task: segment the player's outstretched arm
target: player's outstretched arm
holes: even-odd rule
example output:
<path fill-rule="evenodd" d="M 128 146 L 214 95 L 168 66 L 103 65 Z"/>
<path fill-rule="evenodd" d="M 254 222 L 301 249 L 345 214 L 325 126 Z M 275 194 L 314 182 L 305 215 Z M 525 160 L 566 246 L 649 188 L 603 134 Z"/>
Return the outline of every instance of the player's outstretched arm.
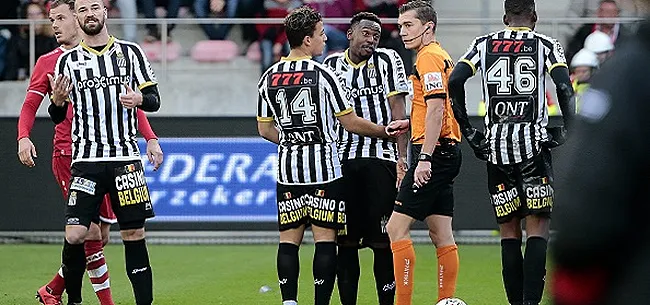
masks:
<path fill-rule="evenodd" d="M 275 126 L 273 120 L 269 121 L 265 120 L 263 121 L 258 119 L 258 133 L 265 139 L 276 144 L 279 144 L 279 132 Z"/>
<path fill-rule="evenodd" d="M 464 137 L 475 152 L 476 157 L 484 161 L 488 159 L 489 155 L 489 146 L 485 137 L 482 133 L 472 126 L 467 113 L 465 87 L 466 81 L 474 75 L 474 71 L 472 67 L 464 61 L 460 61 L 455 67 L 450 77 L 448 87 L 449 92 L 452 103 L 452 108 L 455 118 L 459 124 Z"/>
<path fill-rule="evenodd" d="M 385 126 L 378 125 L 357 116 L 355 112 L 351 110 L 351 112 L 345 114 L 337 117 L 340 122 L 345 129 L 350 132 L 370 137 L 379 138 L 387 138 L 396 135 L 395 133 L 389 132 Z M 396 131 L 400 134 L 404 132 L 404 126 L 399 125 Z M 397 125 L 397 124 L 392 124 L 388 126 Z"/>

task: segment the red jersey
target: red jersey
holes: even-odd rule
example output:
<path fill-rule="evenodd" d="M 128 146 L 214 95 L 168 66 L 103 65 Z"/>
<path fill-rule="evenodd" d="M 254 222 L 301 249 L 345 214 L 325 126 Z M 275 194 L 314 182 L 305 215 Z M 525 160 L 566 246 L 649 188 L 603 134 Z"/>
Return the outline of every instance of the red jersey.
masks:
<path fill-rule="evenodd" d="M 23 106 L 20 115 L 18 123 L 18 140 L 29 136 L 34 123 L 37 111 L 46 95 L 52 92 L 49 81 L 48 74 L 54 76 L 54 70 L 58 59 L 65 51 L 64 47 L 59 47 L 54 50 L 39 57 L 36 63 L 32 74 Z M 72 156 L 72 140 L 71 133 L 72 127 L 73 107 L 68 107 L 66 118 L 63 122 L 55 126 L 55 133 L 53 141 L 54 155 L 56 156 L 61 155 Z M 138 109 L 137 113 L 138 123 L 138 129 L 145 139 L 148 140 L 157 138 L 150 125 L 146 116 L 143 111 Z"/>

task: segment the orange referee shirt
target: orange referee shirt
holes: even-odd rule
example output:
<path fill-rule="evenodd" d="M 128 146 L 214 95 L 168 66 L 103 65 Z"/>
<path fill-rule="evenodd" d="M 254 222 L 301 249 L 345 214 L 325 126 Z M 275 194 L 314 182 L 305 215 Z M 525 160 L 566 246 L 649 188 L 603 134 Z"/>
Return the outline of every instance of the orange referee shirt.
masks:
<path fill-rule="evenodd" d="M 442 127 L 439 138 L 445 138 L 454 140 L 460 142 L 461 138 L 461 134 L 459 126 L 454 117 L 447 88 L 449 77 L 453 69 L 454 64 L 448 53 L 442 48 L 438 42 L 433 42 L 418 51 L 415 65 L 414 74 L 409 76 L 413 89 L 413 95 L 411 115 L 411 142 L 415 144 L 423 144 L 425 136 L 425 122 L 427 110 L 427 106 L 425 100 L 428 98 L 441 98 L 445 99 Z"/>

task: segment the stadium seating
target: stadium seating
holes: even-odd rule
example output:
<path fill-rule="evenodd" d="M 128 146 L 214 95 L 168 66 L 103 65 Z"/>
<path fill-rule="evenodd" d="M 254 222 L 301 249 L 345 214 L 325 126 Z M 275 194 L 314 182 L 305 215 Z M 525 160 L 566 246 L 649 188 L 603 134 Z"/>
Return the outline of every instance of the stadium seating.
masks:
<path fill-rule="evenodd" d="M 221 62 L 233 60 L 239 53 L 238 47 L 235 42 L 227 40 L 204 40 L 196 43 L 190 53 L 193 60 L 200 62 Z"/>
<path fill-rule="evenodd" d="M 142 43 L 141 46 L 149 60 L 153 62 L 158 62 L 162 61 L 163 55 L 161 42 L 157 42 L 149 43 Z M 174 41 L 168 43 L 167 53 L 166 55 L 168 61 L 173 61 L 179 58 L 181 51 L 181 45 Z"/>

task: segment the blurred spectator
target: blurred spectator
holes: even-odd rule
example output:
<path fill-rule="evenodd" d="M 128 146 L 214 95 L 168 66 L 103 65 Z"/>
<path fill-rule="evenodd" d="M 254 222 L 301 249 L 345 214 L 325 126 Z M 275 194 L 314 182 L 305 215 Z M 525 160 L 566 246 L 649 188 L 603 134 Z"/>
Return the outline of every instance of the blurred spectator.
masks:
<path fill-rule="evenodd" d="M 146 18 L 156 18 L 156 6 L 161 6 L 166 8 L 166 18 L 177 18 L 182 1 L 183 0 L 137 0 L 141 11 Z M 161 31 L 156 24 L 146 24 L 147 34 L 144 39 L 145 42 L 153 42 L 161 40 Z M 175 24 L 168 24 L 166 36 L 167 34 L 168 41 L 171 40 L 171 33 L 175 26 Z"/>
<path fill-rule="evenodd" d="M 133 19 L 137 18 L 137 6 L 135 0 L 114 0 L 117 7 L 120 13 L 120 17 L 126 19 Z M 137 41 L 137 24 L 132 22 L 122 24 L 123 34 L 123 39 L 129 41 Z"/>
<path fill-rule="evenodd" d="M 261 65 L 262 73 L 266 71 L 270 66 L 282 56 L 287 55 L 289 51 L 289 48 L 283 24 L 257 24 L 257 28 L 259 35 L 261 54 Z M 290 11 L 302 5 L 302 1 L 298 0 L 264 0 L 264 12 L 258 17 L 269 18 L 283 18 L 287 16 Z"/>
<path fill-rule="evenodd" d="M 572 0 L 570 4 L 568 12 L 567 17 L 572 18 L 591 17 L 596 15 L 602 0 Z M 618 0 L 617 3 L 620 9 L 621 7 L 620 15 L 624 17 L 636 17 L 642 15 L 642 11 L 635 0 Z"/>
<path fill-rule="evenodd" d="M 12 36 L 8 43 L 6 57 L 6 65 L 4 73 L 4 79 L 11 80 L 23 80 L 28 78 L 30 53 L 29 36 L 29 25 L 20 26 L 18 33 Z M 35 59 L 59 46 L 58 45 L 49 24 L 37 24 L 35 27 Z M 41 20 L 46 18 L 45 6 L 37 3 L 30 3 L 25 5 L 23 11 L 23 17 L 27 19 L 37 20 Z"/>
<path fill-rule="evenodd" d="M 580 27 L 570 40 L 568 44 L 566 55 L 569 62 L 578 51 L 583 48 L 585 40 L 590 34 L 596 31 L 600 31 L 606 34 L 610 37 L 612 43 L 617 47 L 627 39 L 631 35 L 628 29 L 619 23 L 597 23 L 595 24 L 586 24 Z M 620 9 L 615 0 L 600 0 L 596 15 L 599 18 L 616 18 L 620 16 Z"/>
<path fill-rule="evenodd" d="M 7 25 L 8 26 L 0 25 L 0 80 L 2 80 L 4 75 L 5 65 L 6 61 L 5 60 L 8 43 L 12 36 L 16 34 L 16 27 Z M 3 0 L 0 6 L 0 19 L 17 19 L 18 15 L 19 0 Z"/>
<path fill-rule="evenodd" d="M 194 13 L 197 18 L 208 18 L 212 17 L 233 18 L 249 18 L 255 16 L 263 11 L 263 0 L 194 0 Z M 234 24 L 220 24 L 215 26 L 214 24 L 202 24 L 201 26 L 208 39 L 213 40 L 226 40 Z M 253 25 L 242 25 L 243 39 L 248 42 L 254 41 L 257 36 Z M 253 33 L 251 36 L 251 29 Z"/>
<path fill-rule="evenodd" d="M 581 104 L 581 97 L 589 87 L 589 84 L 592 76 L 599 67 L 599 62 L 596 54 L 588 49 L 582 49 L 574 56 L 570 64 L 572 83 L 576 100 L 576 112 L 579 111 Z"/>
<path fill-rule="evenodd" d="M 328 18 L 351 18 L 355 13 L 355 2 L 348 0 L 304 0 L 304 2 L 316 10 L 320 12 L 323 17 Z M 326 45 L 323 54 L 316 59 L 317 61 L 321 62 L 327 57 L 328 53 L 345 50 L 349 46 L 349 42 L 347 36 L 347 31 L 349 27 L 349 22 L 338 24 L 326 23 L 324 26 L 325 33 L 327 37 Z"/>
<path fill-rule="evenodd" d="M 404 62 L 404 64 L 407 75 L 411 74 L 413 66 L 413 52 L 405 48 L 402 40 L 399 34 L 399 30 L 396 24 L 382 23 L 382 35 L 378 46 L 381 47 L 392 49 L 398 52 Z M 385 18 L 397 18 L 399 15 L 398 8 L 409 0 L 356 0 L 357 7 L 359 11 L 366 11 L 374 13 L 380 17 Z"/>
<path fill-rule="evenodd" d="M 584 48 L 592 52 L 596 55 L 600 65 L 601 65 L 614 54 L 615 47 L 608 35 L 600 31 L 596 31 L 588 35 L 584 42 Z"/>

